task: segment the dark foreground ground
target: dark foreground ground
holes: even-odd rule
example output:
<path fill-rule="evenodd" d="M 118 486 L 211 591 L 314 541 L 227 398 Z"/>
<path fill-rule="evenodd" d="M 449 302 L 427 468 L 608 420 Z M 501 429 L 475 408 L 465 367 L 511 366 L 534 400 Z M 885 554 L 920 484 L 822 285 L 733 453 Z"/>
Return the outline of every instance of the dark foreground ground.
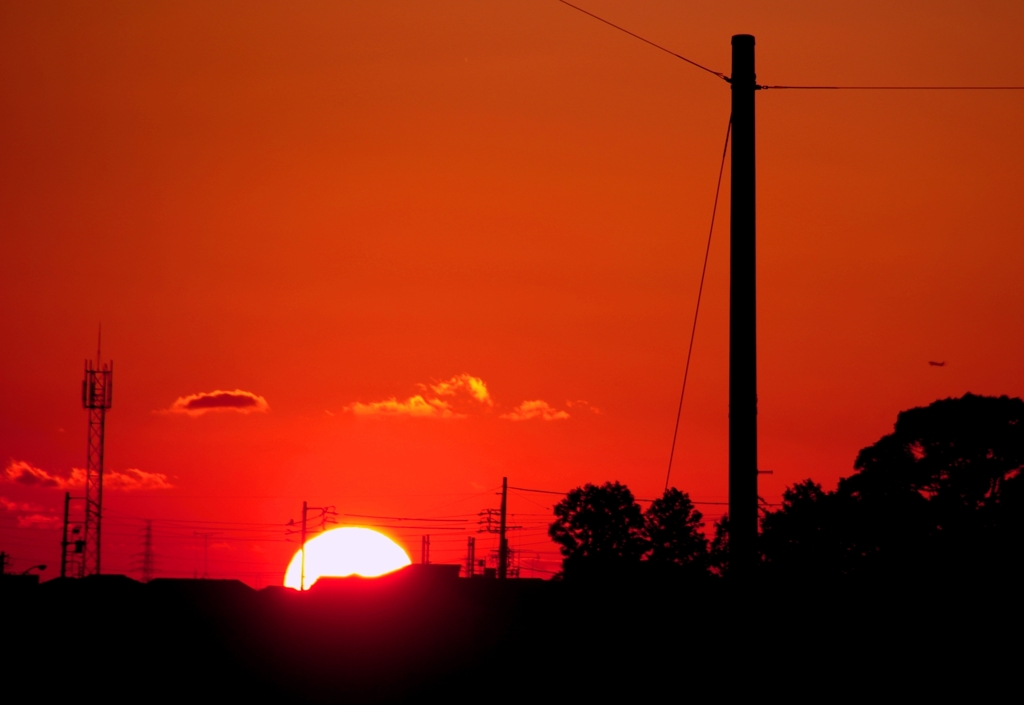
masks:
<path fill-rule="evenodd" d="M 744 589 L 721 582 L 691 585 L 652 581 L 623 584 L 441 579 L 412 572 L 387 579 L 322 581 L 305 594 L 273 587 L 256 592 L 235 581 L 155 580 L 145 585 L 117 575 L 21 586 L 0 580 L 0 702 L 51 702 L 65 698 L 98 702 L 414 702 L 424 700 L 467 702 L 585 702 L 760 698 L 836 699 L 854 696 L 890 699 L 962 694 L 976 700 L 1017 691 L 1022 665 L 1021 590 L 999 584 L 945 583 L 850 585 L 762 585 Z"/>

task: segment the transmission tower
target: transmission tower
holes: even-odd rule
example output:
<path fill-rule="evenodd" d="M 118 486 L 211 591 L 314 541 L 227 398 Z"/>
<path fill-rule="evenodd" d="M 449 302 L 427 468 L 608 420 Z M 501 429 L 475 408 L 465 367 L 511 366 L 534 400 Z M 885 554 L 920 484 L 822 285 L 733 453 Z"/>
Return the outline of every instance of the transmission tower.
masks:
<path fill-rule="evenodd" d="M 203 539 L 203 572 L 199 579 L 208 579 L 209 575 L 208 569 L 209 543 L 209 539 L 219 534 L 219 532 L 193 532 L 194 537 Z"/>
<path fill-rule="evenodd" d="M 475 552 L 475 537 L 469 536 L 467 542 L 466 577 L 474 578 L 476 565 Z"/>
<path fill-rule="evenodd" d="M 88 410 L 89 421 L 86 470 L 85 519 L 83 536 L 84 552 L 81 568 L 81 575 L 98 575 L 101 571 L 101 538 L 105 424 L 106 411 L 111 408 L 113 361 L 101 365 L 100 337 L 98 342 L 95 366 L 91 360 L 85 361 L 85 376 L 82 386 L 83 407 Z"/>
<path fill-rule="evenodd" d="M 141 566 L 142 581 L 147 584 L 153 578 L 154 570 L 154 559 L 152 545 L 152 520 L 146 520 L 146 525 L 143 534 L 143 550 Z"/>

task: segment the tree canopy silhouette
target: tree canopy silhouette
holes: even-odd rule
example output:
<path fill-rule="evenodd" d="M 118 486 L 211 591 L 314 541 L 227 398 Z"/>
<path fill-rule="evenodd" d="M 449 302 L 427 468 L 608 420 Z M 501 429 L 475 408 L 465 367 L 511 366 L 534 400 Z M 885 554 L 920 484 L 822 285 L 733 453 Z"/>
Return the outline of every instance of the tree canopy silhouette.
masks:
<path fill-rule="evenodd" d="M 573 572 L 619 570 L 638 562 L 647 549 L 642 511 L 629 489 L 618 482 L 609 482 L 599 486 L 588 484 L 572 490 L 554 508 L 555 519 L 549 528 L 549 535 L 560 548 L 564 558 L 563 569 L 567 576 Z"/>
<path fill-rule="evenodd" d="M 713 574 L 722 578 L 728 571 L 729 531 L 729 517 L 727 513 L 715 523 L 713 537 L 709 545 L 708 556 L 709 570 Z"/>
<path fill-rule="evenodd" d="M 601 576 L 632 574 L 641 569 L 646 573 L 693 577 L 707 574 L 708 544 L 702 532 L 702 515 L 695 508 L 688 495 L 674 488 L 668 490 L 643 512 L 628 488 L 617 482 L 598 486 L 588 484 L 569 493 L 554 507 L 555 519 L 549 529 L 549 535 L 560 547 L 564 558 L 563 571 L 566 576 L 578 575 Z"/>
<path fill-rule="evenodd" d="M 649 547 L 646 557 L 650 563 L 683 567 L 692 573 L 703 573 L 707 571 L 708 543 L 702 532 L 703 520 L 702 514 L 695 508 L 687 494 L 675 488 L 670 488 L 659 498 L 653 501 L 644 514 L 644 527 Z"/>
<path fill-rule="evenodd" d="M 841 479 L 833 492 L 808 479 L 785 489 L 781 508 L 763 515 L 759 540 L 763 568 L 770 573 L 795 579 L 865 576 L 901 577 L 1014 575 L 1024 558 L 1024 399 L 967 394 L 898 413 L 894 431 L 859 452 L 851 476 Z M 728 516 L 716 524 L 711 546 L 702 532 L 702 517 L 685 493 L 672 488 L 642 512 L 630 490 L 617 482 L 576 488 L 557 504 L 549 534 L 562 550 L 564 575 L 624 573 L 643 568 L 656 574 L 728 574 Z"/>
<path fill-rule="evenodd" d="M 1022 508 L 1024 453 L 1024 400 L 968 394 L 899 413 L 893 432 L 858 453 L 854 474 L 841 480 L 836 491 L 828 492 L 809 480 L 787 489 L 781 510 L 767 514 L 762 523 L 761 547 L 765 561 L 773 569 L 830 575 L 845 575 L 875 571 L 924 574 L 940 570 L 993 570 L 1018 565 L 1022 546 Z"/>

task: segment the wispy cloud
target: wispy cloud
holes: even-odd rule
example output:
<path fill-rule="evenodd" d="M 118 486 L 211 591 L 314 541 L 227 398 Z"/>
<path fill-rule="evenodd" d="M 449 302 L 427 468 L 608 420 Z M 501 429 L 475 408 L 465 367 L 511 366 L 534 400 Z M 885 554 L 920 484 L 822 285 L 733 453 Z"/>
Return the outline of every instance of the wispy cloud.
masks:
<path fill-rule="evenodd" d="M 109 471 L 104 473 L 104 487 L 114 491 L 124 491 L 170 489 L 174 487 L 170 482 L 166 474 L 149 472 L 134 468 L 128 468 L 123 471 Z"/>
<path fill-rule="evenodd" d="M 20 502 L 0 496 L 0 511 L 9 512 L 17 515 L 15 519 L 18 528 L 54 528 L 60 526 L 62 522 L 61 518 L 54 512 L 47 513 L 47 509 L 39 505 L 26 502 Z"/>
<path fill-rule="evenodd" d="M 355 402 L 346 408 L 358 416 L 403 416 L 427 418 L 453 418 L 457 416 L 451 409 L 451 405 L 447 402 L 439 399 L 427 399 L 421 395 L 415 395 L 402 402 L 393 397 L 384 401 L 365 403 Z"/>
<path fill-rule="evenodd" d="M 513 421 L 524 421 L 538 419 L 545 421 L 551 421 L 568 419 L 570 416 L 568 412 L 550 406 L 546 401 L 540 400 L 534 400 L 523 402 L 511 412 L 506 414 L 502 414 L 500 418 Z"/>
<path fill-rule="evenodd" d="M 61 489 L 67 490 L 84 487 L 87 473 L 85 469 L 73 468 L 69 475 L 52 474 L 27 462 L 11 460 L 4 470 L 1 479 L 7 482 L 33 487 Z M 173 487 L 166 474 L 148 472 L 134 468 L 129 468 L 123 471 L 109 470 L 104 471 L 104 489 L 115 491 L 126 491 L 164 489 L 169 489 Z"/>
<path fill-rule="evenodd" d="M 368 417 L 404 417 L 446 419 L 456 419 L 483 412 L 489 412 L 495 407 L 502 408 L 492 397 L 486 383 L 482 378 L 463 373 L 442 381 L 416 385 L 422 392 L 401 400 L 397 397 L 367 403 L 355 402 L 344 408 L 353 415 Z M 541 399 L 524 401 L 506 413 L 500 414 L 499 418 L 512 421 L 527 421 L 531 420 L 554 421 L 570 419 L 570 412 L 553 406 Z M 566 401 L 566 407 L 600 415 L 600 410 L 585 400 Z"/>
<path fill-rule="evenodd" d="M 54 475 L 25 461 L 16 461 L 12 459 L 4 469 L 3 479 L 8 482 L 33 487 L 40 487 L 65 489 L 76 485 L 71 485 L 71 478 L 66 478 Z"/>
<path fill-rule="evenodd" d="M 393 397 L 381 401 L 366 403 L 356 402 L 345 408 L 358 416 L 396 417 L 400 416 L 424 418 L 449 419 L 463 418 L 473 411 L 479 411 L 481 406 L 490 408 L 495 404 L 483 379 L 464 373 L 443 381 L 417 385 L 423 393 L 411 396 L 404 400 Z"/>
<path fill-rule="evenodd" d="M 0 496 L 0 510 L 11 512 L 38 512 L 45 511 L 43 507 L 31 503 L 19 502 Z"/>
<path fill-rule="evenodd" d="M 21 515 L 17 519 L 17 524 L 19 528 L 56 528 L 62 525 L 62 520 L 58 515 L 35 514 Z"/>
<path fill-rule="evenodd" d="M 218 390 L 190 395 L 178 398 L 166 411 L 194 416 L 198 416 L 211 412 L 219 412 L 230 411 L 242 413 L 263 412 L 269 411 L 269 406 L 265 398 L 252 392 L 237 389 L 232 391 Z"/>
<path fill-rule="evenodd" d="M 570 408 L 579 408 L 590 411 L 595 414 L 602 414 L 601 410 L 597 407 L 591 404 L 586 400 L 566 400 L 566 406 Z"/>
<path fill-rule="evenodd" d="M 455 396 L 461 393 L 467 393 L 478 402 L 492 406 L 494 403 L 490 395 L 485 382 L 480 378 L 465 373 L 453 377 L 448 380 L 428 385 L 435 394 L 443 396 Z"/>

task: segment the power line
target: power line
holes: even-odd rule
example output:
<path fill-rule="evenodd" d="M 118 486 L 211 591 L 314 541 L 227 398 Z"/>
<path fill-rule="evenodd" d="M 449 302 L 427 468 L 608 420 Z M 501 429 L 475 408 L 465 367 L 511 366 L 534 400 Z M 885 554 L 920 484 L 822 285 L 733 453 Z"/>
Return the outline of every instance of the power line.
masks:
<path fill-rule="evenodd" d="M 926 91 L 961 90 L 983 91 L 994 90 L 1006 90 L 1011 91 L 1024 90 L 1024 86 L 836 86 L 814 85 L 758 85 L 757 90 L 863 90 L 903 90 Z"/>
<path fill-rule="evenodd" d="M 756 90 L 913 90 L 917 91 L 970 90 L 974 91 L 1003 90 L 1015 91 L 1024 90 L 1024 86 L 880 86 L 864 85 L 850 86 L 828 85 L 757 85 Z M 703 65 L 595 14 L 564 0 L 557 0 L 561 3 L 664 52 L 682 60 L 696 67 L 721 78 L 728 83 L 732 82 L 731 78 L 725 74 Z"/>
<path fill-rule="evenodd" d="M 549 494 L 563 496 L 569 495 L 569 492 L 562 492 L 539 489 L 516 487 L 509 486 L 509 490 L 516 490 L 526 492 Z M 728 506 L 729 502 L 707 501 L 697 501 L 691 500 L 691 504 L 698 505 Z M 635 501 L 642 502 L 653 502 L 653 499 L 634 497 Z"/>
<path fill-rule="evenodd" d="M 722 180 L 732 125 L 732 119 L 730 115 L 727 130 L 716 188 L 711 219 L 696 304 L 686 362 L 684 369 L 684 375 L 671 446 L 664 490 L 668 490 L 682 410 L 697 326 L 699 312 L 706 275 L 707 268 Z"/>
<path fill-rule="evenodd" d="M 426 518 L 404 517 L 381 516 L 373 515 L 347 514 L 343 514 L 343 516 L 359 518 L 364 518 L 388 520 L 401 521 L 441 522 L 468 523 L 468 519 L 448 518 Z"/>
<path fill-rule="evenodd" d="M 567 494 L 566 492 L 550 491 L 548 490 L 525 488 L 508 486 L 510 487 L 508 489 L 528 492 L 548 494 L 563 496 Z"/>
<path fill-rule="evenodd" d="M 572 8 L 643 42 L 720 78 L 730 83 L 730 79 L 722 72 L 716 71 L 643 37 L 628 30 L 586 10 L 564 0 L 558 0 L 559 2 Z"/>

